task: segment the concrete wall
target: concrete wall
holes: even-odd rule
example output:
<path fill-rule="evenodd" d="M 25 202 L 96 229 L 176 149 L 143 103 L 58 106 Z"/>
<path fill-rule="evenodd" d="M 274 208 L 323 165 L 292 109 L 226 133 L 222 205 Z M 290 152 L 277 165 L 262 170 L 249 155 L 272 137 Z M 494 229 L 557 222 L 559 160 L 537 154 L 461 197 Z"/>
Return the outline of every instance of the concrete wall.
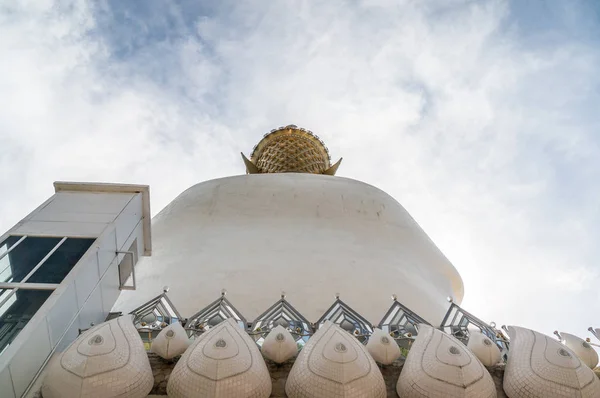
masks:
<path fill-rule="evenodd" d="M 70 192 L 58 192 L 41 206 L 20 222 L 3 237 L 9 235 L 62 236 L 96 238 L 94 243 L 12 343 L 0 357 L 0 389 L 2 398 L 20 397 L 54 348 L 60 352 L 77 337 L 79 329 L 85 329 L 104 320 L 120 293 L 118 273 L 118 265 L 124 256 L 115 254 L 119 250 L 127 250 L 135 240 L 138 246 L 138 253 L 144 253 L 142 193 Z"/>
<path fill-rule="evenodd" d="M 337 292 L 341 299 L 372 323 L 378 323 L 392 304 L 391 295 L 396 294 L 400 302 L 433 324 L 439 324 L 449 307 L 448 295 L 460 304 L 463 294 L 463 285 L 459 274 L 402 206 L 383 191 L 358 181 L 337 177 L 306 174 L 286 173 L 237 176 L 208 181 L 194 186 L 180 195 L 153 219 L 153 255 L 139 262 L 137 274 L 139 285 L 137 292 L 123 292 L 114 309 L 127 312 L 160 294 L 164 285 L 170 286 L 169 296 L 183 317 L 189 317 L 217 298 L 222 288 L 228 289 L 227 298 L 248 320 L 252 320 L 278 300 L 282 291 L 286 292 L 287 300 L 313 323 L 333 304 Z"/>

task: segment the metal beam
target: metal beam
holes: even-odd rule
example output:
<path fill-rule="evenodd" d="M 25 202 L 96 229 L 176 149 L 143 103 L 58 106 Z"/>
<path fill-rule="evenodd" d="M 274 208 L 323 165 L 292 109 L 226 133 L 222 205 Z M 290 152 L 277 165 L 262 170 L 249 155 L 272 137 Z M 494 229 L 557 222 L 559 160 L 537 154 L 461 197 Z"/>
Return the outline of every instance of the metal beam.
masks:
<path fill-rule="evenodd" d="M 24 283 L 21 282 L 17 283 L 0 283 L 0 289 L 12 289 L 33 290 L 54 290 L 59 287 L 59 284 L 41 283 Z"/>

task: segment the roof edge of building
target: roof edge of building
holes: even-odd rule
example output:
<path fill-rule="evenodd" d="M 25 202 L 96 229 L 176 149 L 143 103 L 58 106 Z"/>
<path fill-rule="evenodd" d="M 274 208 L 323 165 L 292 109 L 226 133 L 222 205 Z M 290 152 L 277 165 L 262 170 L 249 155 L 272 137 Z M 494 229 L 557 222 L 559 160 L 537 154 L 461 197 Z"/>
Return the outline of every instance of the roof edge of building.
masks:
<path fill-rule="evenodd" d="M 142 199 L 143 232 L 144 240 L 144 255 L 149 257 L 152 253 L 151 224 L 150 197 L 150 185 L 114 183 L 84 182 L 78 182 L 56 181 L 54 183 L 55 193 L 62 192 L 116 193 L 142 193 Z"/>

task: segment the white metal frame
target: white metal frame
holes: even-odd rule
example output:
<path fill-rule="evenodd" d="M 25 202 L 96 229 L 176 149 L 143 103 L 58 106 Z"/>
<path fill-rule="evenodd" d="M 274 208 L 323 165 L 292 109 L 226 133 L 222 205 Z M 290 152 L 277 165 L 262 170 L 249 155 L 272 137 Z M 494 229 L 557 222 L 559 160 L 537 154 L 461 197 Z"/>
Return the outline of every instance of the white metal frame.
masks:
<path fill-rule="evenodd" d="M 5 252 L 1 254 L 0 255 L 0 260 L 6 256 L 14 249 L 26 238 L 27 238 L 27 235 L 23 235 L 18 241 Z"/>
<path fill-rule="evenodd" d="M 54 290 L 59 284 L 43 284 L 39 283 L 33 284 L 27 284 L 26 282 L 47 260 L 67 239 L 67 237 L 63 237 L 38 263 L 23 279 L 23 280 L 17 283 L 4 283 L 0 284 L 0 288 L 13 290 L 0 302 L 0 308 L 13 296 L 15 295 L 18 290 L 23 289 L 48 290 Z M 4 254 L 7 254 L 15 247 L 24 240 L 28 236 L 24 236 Z M 40 289 L 40 285 L 46 287 Z M 37 287 L 32 286 L 37 284 Z"/>
<path fill-rule="evenodd" d="M 116 251 L 117 255 L 119 254 L 130 255 L 131 257 L 131 265 L 132 263 L 131 269 L 132 283 L 134 283 L 130 286 L 125 285 L 125 281 L 120 281 L 120 287 L 119 285 L 120 290 L 136 290 L 135 263 L 135 255 L 133 251 Z M 119 269 L 120 269 L 121 264 L 118 265 Z"/>

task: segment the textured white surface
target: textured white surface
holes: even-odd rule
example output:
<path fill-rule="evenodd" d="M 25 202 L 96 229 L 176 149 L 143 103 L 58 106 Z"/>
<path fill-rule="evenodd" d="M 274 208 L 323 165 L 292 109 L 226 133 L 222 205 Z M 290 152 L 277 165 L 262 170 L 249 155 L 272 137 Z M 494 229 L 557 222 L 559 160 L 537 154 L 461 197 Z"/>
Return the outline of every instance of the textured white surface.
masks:
<path fill-rule="evenodd" d="M 288 398 L 332 398 L 336 397 L 353 398 L 365 397 L 374 398 L 385 398 L 387 393 L 382 374 L 364 346 L 354 337 L 330 321 L 326 321 L 309 340 L 298 356 L 287 379 L 285 390 Z"/>
<path fill-rule="evenodd" d="M 569 348 L 589 367 L 593 369 L 598 365 L 599 359 L 598 355 L 594 348 L 588 343 L 584 340 L 574 335 L 568 333 L 560 332 L 560 335 L 562 338 L 561 342 Z"/>
<path fill-rule="evenodd" d="M 399 347 L 395 340 L 391 336 L 380 329 L 376 328 L 370 337 L 366 346 L 368 351 L 376 362 L 387 365 L 392 363 L 402 355 Z"/>
<path fill-rule="evenodd" d="M 151 368 L 141 339 L 129 317 L 121 317 L 98 325 L 79 336 L 63 353 L 50 363 L 42 388 L 44 398 L 104 398 L 119 397 L 138 398 L 146 397 L 152 388 L 154 381 Z"/>
<path fill-rule="evenodd" d="M 184 353 L 190 344 L 190 341 L 185 330 L 179 322 L 175 322 L 161 330 L 157 337 L 152 342 L 152 351 L 164 359 L 171 359 Z"/>
<path fill-rule="evenodd" d="M 331 304 L 332 297 L 337 293 L 359 313 L 371 322 L 378 322 L 389 307 L 389 296 L 396 293 L 399 301 L 431 323 L 439 325 L 448 308 L 447 296 L 460 303 L 463 296 L 463 283 L 457 271 L 400 204 L 384 192 L 362 182 L 339 177 L 294 173 L 245 175 L 212 180 L 193 186 L 180 195 L 152 220 L 153 256 L 141 259 L 136 267 L 137 291 L 123 291 L 113 310 L 126 313 L 154 297 L 166 285 L 171 286 L 170 297 L 183 316 L 190 316 L 211 302 L 223 287 L 228 290 L 227 297 L 249 321 L 268 309 L 283 290 L 301 313 L 312 322 L 318 320 Z M 369 270 L 369 281 L 365 280 L 364 270 Z M 200 272 L 207 277 L 190 278 Z"/>
<path fill-rule="evenodd" d="M 201 336 L 192 344 L 177 363 L 170 376 L 167 388 L 168 395 L 172 398 L 189 398 L 193 397 L 214 398 L 266 398 L 270 396 L 272 387 L 270 375 L 257 346 L 247 333 L 240 329 L 234 320 L 230 318 L 224 321 Z"/>
<path fill-rule="evenodd" d="M 506 393 L 510 398 L 522 398 L 526 397 L 543 398 L 551 398 L 568 397 L 577 398 L 600 397 L 600 382 L 594 372 L 590 369 L 567 347 L 550 337 L 534 331 L 520 327 L 510 326 L 508 330 L 511 343 L 507 364 L 505 369 L 503 386 Z"/>
<path fill-rule="evenodd" d="M 474 331 L 471 331 L 467 346 L 480 361 L 485 366 L 490 367 L 497 364 L 501 358 L 501 352 L 497 345 L 490 339 L 482 333 Z"/>
<path fill-rule="evenodd" d="M 410 350 L 397 384 L 398 395 L 403 398 L 492 398 L 497 396 L 495 384 L 490 374 L 474 354 L 469 351 L 462 343 L 453 337 L 430 326 L 422 324 L 417 337 Z"/>
<path fill-rule="evenodd" d="M 131 193 L 104 193 L 58 192 L 52 197 L 47 205 L 35 212 L 19 223 L 10 233 L 18 233 L 36 235 L 73 236 L 96 237 L 100 235 L 107 225 L 114 221 L 122 210 L 135 195 Z"/>
<path fill-rule="evenodd" d="M 282 363 L 295 356 L 298 351 L 297 344 L 293 337 L 289 332 L 289 331 L 281 326 L 277 326 L 271 330 L 265 339 L 261 347 L 261 351 L 265 357 L 272 360 L 277 363 Z"/>

